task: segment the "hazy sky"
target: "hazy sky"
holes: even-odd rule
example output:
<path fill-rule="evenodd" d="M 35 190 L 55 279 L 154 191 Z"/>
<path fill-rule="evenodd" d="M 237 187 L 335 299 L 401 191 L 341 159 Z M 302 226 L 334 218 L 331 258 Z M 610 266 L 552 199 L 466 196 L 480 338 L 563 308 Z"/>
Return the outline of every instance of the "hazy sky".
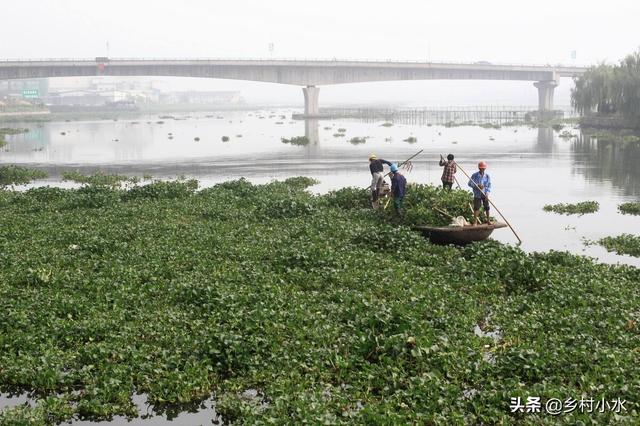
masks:
<path fill-rule="evenodd" d="M 512 0 L 429 1 L 425 0 L 367 1 L 235 0 L 231 1 L 197 0 L 165 1 L 103 0 L 21 0 L 3 2 L 0 30 L 0 59 L 23 58 L 89 58 L 100 56 L 141 58 L 268 58 L 329 58 L 396 59 L 471 62 L 480 60 L 498 63 L 555 64 L 591 64 L 598 61 L 615 62 L 640 47 L 640 39 L 637 21 L 640 16 L 640 0 L 583 1 L 540 0 L 528 2 Z M 442 92 L 451 94 L 450 87 L 461 87 L 466 93 L 452 93 L 462 100 L 480 86 L 492 93 L 500 87 L 510 89 L 504 94 L 509 98 L 512 86 L 528 96 L 530 83 L 514 82 L 478 82 L 474 84 L 430 81 L 336 86 L 323 88 L 321 99 L 329 100 L 337 93 L 348 97 L 361 92 L 363 101 L 375 100 L 375 93 L 386 99 L 389 89 L 401 97 L 418 92 L 448 88 Z M 268 98 L 282 95 L 282 100 L 299 97 L 300 88 L 210 80 L 205 82 L 182 82 L 183 85 L 203 84 L 209 88 L 242 89 L 245 97 L 250 98 L 255 88 Z M 530 98 L 535 100 L 535 91 L 531 89 Z M 571 58 L 571 51 L 576 51 L 576 60 Z"/>

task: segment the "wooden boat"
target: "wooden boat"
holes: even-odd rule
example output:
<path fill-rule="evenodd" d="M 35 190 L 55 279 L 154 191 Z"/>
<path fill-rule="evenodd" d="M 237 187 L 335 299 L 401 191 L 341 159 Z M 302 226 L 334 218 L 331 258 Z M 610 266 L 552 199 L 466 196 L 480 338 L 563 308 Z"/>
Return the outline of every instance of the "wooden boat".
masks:
<path fill-rule="evenodd" d="M 505 223 L 497 222 L 491 224 L 487 224 L 460 226 L 442 227 L 418 226 L 413 227 L 413 229 L 420 231 L 424 237 L 428 238 L 432 243 L 439 244 L 448 244 L 465 245 L 475 241 L 480 241 L 484 240 L 490 236 L 494 229 L 503 228 L 507 226 Z"/>

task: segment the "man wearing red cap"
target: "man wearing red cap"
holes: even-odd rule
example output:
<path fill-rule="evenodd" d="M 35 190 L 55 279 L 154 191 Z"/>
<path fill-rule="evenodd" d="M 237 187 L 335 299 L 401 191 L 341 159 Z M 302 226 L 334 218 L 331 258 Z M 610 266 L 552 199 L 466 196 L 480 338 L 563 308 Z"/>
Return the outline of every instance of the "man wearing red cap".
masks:
<path fill-rule="evenodd" d="M 478 165 L 479 171 L 473 174 L 467 185 L 473 189 L 474 198 L 473 202 L 474 214 L 474 224 L 479 224 L 479 218 L 480 208 L 483 204 L 488 223 L 490 223 L 490 217 L 489 212 L 490 208 L 489 199 L 489 194 L 491 190 L 491 183 L 490 176 L 485 173 L 487 166 L 486 162 L 482 161 Z"/>

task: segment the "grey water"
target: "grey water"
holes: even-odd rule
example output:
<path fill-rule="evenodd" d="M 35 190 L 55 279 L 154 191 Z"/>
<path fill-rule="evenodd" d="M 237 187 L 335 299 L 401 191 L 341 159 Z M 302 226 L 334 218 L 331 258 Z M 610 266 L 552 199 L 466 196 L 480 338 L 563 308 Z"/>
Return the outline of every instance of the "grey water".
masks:
<path fill-rule="evenodd" d="M 205 187 L 222 181 L 244 177 L 256 183 L 302 175 L 313 177 L 320 181 L 311 191 L 322 192 L 346 186 L 364 187 L 369 184 L 368 157 L 371 152 L 391 161 L 402 161 L 422 149 L 422 154 L 413 160 L 413 171 L 406 173 L 409 182 L 440 184 L 441 169 L 438 165 L 439 156 L 453 153 L 458 163 L 469 174 L 475 171 L 478 160 L 486 160 L 493 185 L 493 201 L 523 241 L 522 248 L 527 251 L 564 250 L 596 258 L 601 262 L 640 265 L 640 259 L 609 253 L 598 244 L 584 244 L 607 236 L 639 232 L 640 217 L 619 214 L 617 207 L 620 203 L 640 200 L 640 143 L 631 141 L 607 141 L 585 135 L 574 125 L 563 128 L 574 136 L 562 139 L 552 128 L 531 128 L 525 125 L 484 128 L 472 125 L 448 127 L 444 124 L 395 118 L 391 125 L 382 125 L 387 120 L 349 118 L 320 120 L 293 120 L 294 109 L 263 109 L 246 111 L 172 113 L 172 119 L 159 114 L 115 119 L 74 119 L 35 123 L 12 123 L 11 127 L 27 127 L 28 133 L 6 137 L 8 144 L 0 150 L 0 162 L 36 167 L 48 171 L 49 178 L 34 185 L 69 185 L 61 181 L 63 171 L 75 170 L 90 174 L 96 171 L 134 175 L 150 174 L 156 178 L 194 177 Z M 600 212 L 579 216 L 565 216 L 542 211 L 544 204 L 577 202 L 592 200 L 600 202 Z M 494 231 L 492 238 L 507 243 L 518 242 L 509 228 Z M 281 139 L 307 135 L 309 144 L 302 146 L 285 143 Z M 456 177 L 466 190 L 466 177 L 459 171 Z M 417 139 L 415 143 L 406 142 L 410 137 Z M 500 219 L 496 211 L 491 214 Z"/>
<path fill-rule="evenodd" d="M 222 425 L 222 419 L 215 411 L 215 398 L 211 397 L 197 404 L 193 404 L 189 407 L 177 407 L 172 410 L 159 410 L 150 404 L 146 395 L 142 394 L 133 394 L 132 401 L 138 410 L 139 417 L 131 419 L 121 416 L 115 416 L 109 421 L 94 421 L 73 419 L 69 422 L 63 423 L 78 426 L 121 425 L 136 426 L 157 426 L 170 424 L 191 425 Z M 0 410 L 10 409 L 20 406 L 25 406 L 35 407 L 38 403 L 37 398 L 33 397 L 27 393 L 13 394 L 0 394 Z"/>

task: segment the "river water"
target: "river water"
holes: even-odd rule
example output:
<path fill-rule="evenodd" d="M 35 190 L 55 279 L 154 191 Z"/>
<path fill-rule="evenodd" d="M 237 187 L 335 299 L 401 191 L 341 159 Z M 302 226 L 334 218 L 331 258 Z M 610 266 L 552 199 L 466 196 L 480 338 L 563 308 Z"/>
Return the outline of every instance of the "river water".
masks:
<path fill-rule="evenodd" d="M 420 123 L 399 119 L 390 126 L 383 126 L 384 120 L 360 119 L 292 120 L 293 109 L 176 113 L 170 119 L 159 114 L 116 119 L 64 120 L 39 123 L 12 123 L 11 127 L 27 127 L 28 133 L 7 137 L 8 144 L 0 155 L 0 163 L 12 163 L 46 169 L 50 178 L 35 184 L 61 185 L 60 174 L 67 170 L 79 170 L 86 173 L 100 171 L 133 175 L 150 174 L 156 178 L 170 178 L 182 175 L 199 179 L 203 187 L 222 181 L 243 177 L 257 183 L 303 175 L 316 178 L 321 182 L 311 190 L 321 192 L 345 186 L 366 186 L 370 181 L 367 156 L 371 153 L 392 161 L 402 161 L 421 149 L 423 153 L 413 161 L 413 171 L 405 174 L 410 182 L 440 184 L 441 169 L 437 164 L 440 154 L 452 153 L 467 173 L 475 172 L 478 160 L 486 160 L 493 185 L 493 201 L 510 222 L 523 241 L 522 248 L 527 251 L 564 250 L 597 258 L 601 262 L 640 265 L 640 259 L 611 253 L 597 245 L 585 245 L 585 241 L 623 233 L 639 233 L 640 217 L 619 214 L 617 207 L 621 202 L 640 200 L 640 142 L 604 141 L 584 135 L 570 124 L 564 128 L 576 136 L 565 140 L 554 129 L 504 126 L 500 129 Z M 571 203 L 596 199 L 600 204 L 600 212 L 581 216 L 566 216 L 544 212 L 541 207 L 550 203 Z M 495 230 L 492 237 L 507 244 L 517 242 L 510 229 Z M 280 139 L 307 135 L 311 142 L 304 147 L 283 143 Z M 364 143 L 350 143 L 353 137 L 366 138 Z M 459 181 L 465 186 L 467 179 L 458 171 Z M 414 144 L 404 141 L 411 136 L 418 140 Z"/>

